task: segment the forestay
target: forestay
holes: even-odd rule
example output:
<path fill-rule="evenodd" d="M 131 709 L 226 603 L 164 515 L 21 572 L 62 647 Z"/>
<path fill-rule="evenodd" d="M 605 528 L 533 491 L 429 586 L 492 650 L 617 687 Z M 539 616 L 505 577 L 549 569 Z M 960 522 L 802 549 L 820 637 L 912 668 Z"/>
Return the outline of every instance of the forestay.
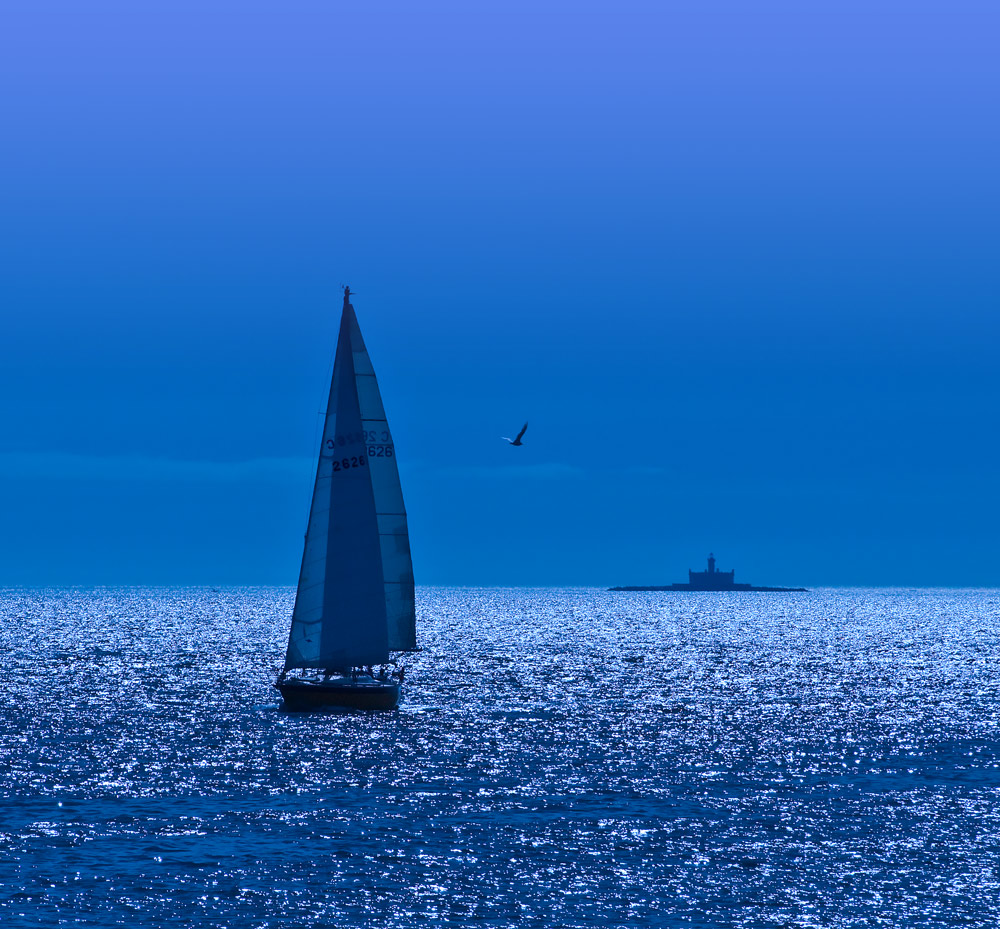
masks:
<path fill-rule="evenodd" d="M 394 449 L 373 369 L 346 289 L 329 400 L 285 664 L 285 668 L 342 669 L 387 661 L 389 651 L 415 649 L 414 585 L 405 511 Z"/>

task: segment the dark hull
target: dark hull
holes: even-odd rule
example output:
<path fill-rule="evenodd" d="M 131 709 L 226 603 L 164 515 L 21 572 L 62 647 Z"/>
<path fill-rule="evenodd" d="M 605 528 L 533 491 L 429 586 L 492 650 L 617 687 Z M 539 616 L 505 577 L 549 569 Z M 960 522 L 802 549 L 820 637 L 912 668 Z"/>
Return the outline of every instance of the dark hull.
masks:
<path fill-rule="evenodd" d="M 370 680 L 356 683 L 339 681 L 323 683 L 287 680 L 274 685 L 281 694 L 286 710 L 299 711 L 335 707 L 353 709 L 382 711 L 396 709 L 400 698 L 400 684 L 393 682 L 374 682 Z"/>

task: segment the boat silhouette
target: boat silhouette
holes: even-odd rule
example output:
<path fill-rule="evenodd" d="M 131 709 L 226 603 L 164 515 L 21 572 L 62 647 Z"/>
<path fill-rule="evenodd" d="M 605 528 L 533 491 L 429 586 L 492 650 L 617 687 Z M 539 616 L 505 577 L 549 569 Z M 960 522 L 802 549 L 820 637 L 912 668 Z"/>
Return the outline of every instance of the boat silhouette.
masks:
<path fill-rule="evenodd" d="M 390 670 L 391 652 L 416 650 L 414 583 L 406 517 L 394 447 L 374 371 L 352 306 L 350 289 L 345 287 L 340 329 L 298 585 L 283 670 L 275 684 L 289 710 L 333 706 L 361 709 L 393 709 L 399 702 L 404 670 Z"/>
<path fill-rule="evenodd" d="M 727 572 L 716 570 L 716 558 L 710 552 L 706 571 L 689 571 L 689 580 L 687 584 L 682 583 L 660 586 L 624 586 L 608 588 L 612 591 L 711 591 L 715 592 L 736 591 L 767 592 L 805 592 L 805 588 L 798 587 L 790 588 L 786 587 L 756 586 L 746 583 L 735 583 L 735 569 Z"/>

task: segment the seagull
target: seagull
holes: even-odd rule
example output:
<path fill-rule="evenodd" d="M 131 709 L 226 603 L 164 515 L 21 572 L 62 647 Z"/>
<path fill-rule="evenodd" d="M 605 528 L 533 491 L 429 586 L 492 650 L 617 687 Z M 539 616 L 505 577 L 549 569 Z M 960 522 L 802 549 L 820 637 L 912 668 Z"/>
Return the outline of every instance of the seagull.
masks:
<path fill-rule="evenodd" d="M 517 438 L 511 439 L 508 437 L 501 437 L 512 446 L 522 446 L 523 444 L 521 440 L 529 424 L 526 422 L 516 437 Z"/>

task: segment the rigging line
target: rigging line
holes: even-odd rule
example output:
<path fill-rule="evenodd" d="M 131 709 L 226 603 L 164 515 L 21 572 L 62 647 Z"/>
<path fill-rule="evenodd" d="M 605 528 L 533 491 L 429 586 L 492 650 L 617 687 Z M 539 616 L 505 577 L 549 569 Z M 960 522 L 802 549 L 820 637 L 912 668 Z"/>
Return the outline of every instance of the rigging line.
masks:
<path fill-rule="evenodd" d="M 318 458 L 320 444 L 322 437 L 322 429 L 327 411 L 325 407 L 329 400 L 330 389 L 335 361 L 335 353 L 329 364 L 325 381 L 326 389 L 320 400 L 320 406 L 325 408 L 317 410 L 317 425 L 314 431 L 313 454 L 313 460 Z"/>
<path fill-rule="evenodd" d="M 336 344 L 329 356 L 329 361 L 325 378 L 323 382 L 325 389 L 321 395 L 319 405 L 324 408 L 317 411 L 317 416 L 312 447 L 312 459 L 314 463 L 318 462 L 327 411 L 326 406 L 329 401 L 329 397 L 332 385 L 332 379 L 336 358 Z M 306 512 L 311 514 L 313 493 L 316 474 L 315 469 L 312 475 L 313 481 L 309 483 L 307 491 L 308 495 Z"/>
<path fill-rule="evenodd" d="M 313 461 L 318 460 L 320 445 L 322 438 L 321 431 L 323 427 L 331 390 L 333 372 L 335 367 L 337 347 L 339 343 L 339 330 L 337 337 L 333 342 L 333 348 L 328 353 L 328 362 L 324 379 L 320 383 L 320 394 L 318 402 L 319 409 L 318 416 L 322 418 L 318 420 L 313 446 Z"/>

